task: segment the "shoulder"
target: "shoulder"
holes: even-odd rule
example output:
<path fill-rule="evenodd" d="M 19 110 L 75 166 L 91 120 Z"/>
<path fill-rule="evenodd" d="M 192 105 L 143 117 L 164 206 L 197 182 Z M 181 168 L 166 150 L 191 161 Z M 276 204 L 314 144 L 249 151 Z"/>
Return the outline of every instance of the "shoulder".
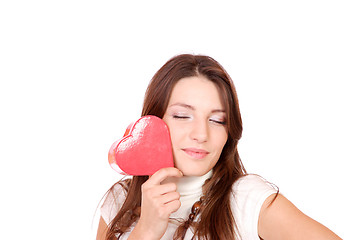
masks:
<path fill-rule="evenodd" d="M 234 183 L 232 188 L 234 195 L 240 195 L 244 196 L 263 194 L 270 192 L 271 193 L 277 192 L 277 189 L 274 184 L 271 183 L 262 177 L 258 175 L 253 174 L 249 174 L 244 176 L 240 178 Z"/>
<path fill-rule="evenodd" d="M 107 224 L 109 224 L 116 215 L 122 206 L 125 200 L 127 193 L 126 187 L 127 185 L 127 181 L 126 180 L 118 182 L 111 187 L 107 193 L 101 207 L 101 215 L 106 223 Z"/>
<path fill-rule="evenodd" d="M 240 178 L 233 184 L 232 189 L 231 203 L 233 215 L 238 228 L 239 233 L 243 239 L 257 239 L 258 233 L 258 222 L 261 209 L 265 201 L 269 196 L 278 192 L 277 188 L 272 184 L 260 176 L 254 174 L 250 174 Z"/>

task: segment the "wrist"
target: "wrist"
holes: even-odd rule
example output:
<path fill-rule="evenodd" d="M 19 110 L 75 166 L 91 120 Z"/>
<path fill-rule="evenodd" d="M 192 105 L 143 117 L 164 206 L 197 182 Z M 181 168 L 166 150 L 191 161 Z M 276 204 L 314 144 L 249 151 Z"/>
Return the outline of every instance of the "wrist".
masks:
<path fill-rule="evenodd" d="M 158 240 L 162 237 L 157 237 L 155 233 L 150 228 L 144 227 L 140 220 L 136 225 L 133 230 L 129 236 L 128 240 L 139 240 L 137 239 L 146 240 Z"/>

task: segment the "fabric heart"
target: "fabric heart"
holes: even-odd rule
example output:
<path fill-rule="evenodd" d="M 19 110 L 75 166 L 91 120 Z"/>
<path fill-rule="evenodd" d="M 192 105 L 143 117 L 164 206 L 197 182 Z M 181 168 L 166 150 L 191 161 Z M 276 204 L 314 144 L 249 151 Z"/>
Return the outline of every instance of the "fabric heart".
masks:
<path fill-rule="evenodd" d="M 129 175 L 152 175 L 161 168 L 174 167 L 169 129 L 163 120 L 155 116 L 147 115 L 137 120 L 133 125 L 129 125 L 125 133 L 123 138 L 113 144 L 110 148 L 108 158 L 110 164 L 113 169 L 122 174 Z"/>

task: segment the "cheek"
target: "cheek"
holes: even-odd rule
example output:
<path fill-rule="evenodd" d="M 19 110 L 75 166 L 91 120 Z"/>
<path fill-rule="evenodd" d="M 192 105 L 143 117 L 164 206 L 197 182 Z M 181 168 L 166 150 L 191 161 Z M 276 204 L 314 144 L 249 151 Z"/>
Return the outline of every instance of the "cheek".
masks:
<path fill-rule="evenodd" d="M 165 122 L 169 130 L 171 140 L 173 143 L 173 137 L 175 133 L 174 132 L 175 127 L 170 123 L 172 122 L 168 120 L 170 119 L 166 116 L 161 119 Z"/>
<path fill-rule="evenodd" d="M 180 134 L 181 136 L 181 131 L 179 131 L 177 127 L 172 125 L 168 125 L 170 133 L 171 142 L 173 146 L 178 144 L 181 137 Z"/>
<path fill-rule="evenodd" d="M 226 142 L 227 142 L 228 136 L 226 132 L 224 133 L 223 131 L 223 133 L 218 135 L 219 137 L 217 138 L 218 142 L 218 144 L 217 144 L 219 147 L 220 152 L 222 151 L 224 146 L 225 146 Z"/>

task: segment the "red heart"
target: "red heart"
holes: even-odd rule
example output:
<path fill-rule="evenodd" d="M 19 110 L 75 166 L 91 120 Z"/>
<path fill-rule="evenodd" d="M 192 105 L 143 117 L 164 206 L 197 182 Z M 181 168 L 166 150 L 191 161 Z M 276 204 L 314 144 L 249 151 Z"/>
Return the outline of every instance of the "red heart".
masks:
<path fill-rule="evenodd" d="M 155 116 L 148 115 L 137 120 L 133 125 L 128 127 L 123 138 L 113 144 L 109 152 L 109 162 L 113 169 L 123 174 L 134 175 L 151 175 L 162 168 L 174 166 L 172 154 L 172 150 L 169 129 L 163 120 Z"/>

